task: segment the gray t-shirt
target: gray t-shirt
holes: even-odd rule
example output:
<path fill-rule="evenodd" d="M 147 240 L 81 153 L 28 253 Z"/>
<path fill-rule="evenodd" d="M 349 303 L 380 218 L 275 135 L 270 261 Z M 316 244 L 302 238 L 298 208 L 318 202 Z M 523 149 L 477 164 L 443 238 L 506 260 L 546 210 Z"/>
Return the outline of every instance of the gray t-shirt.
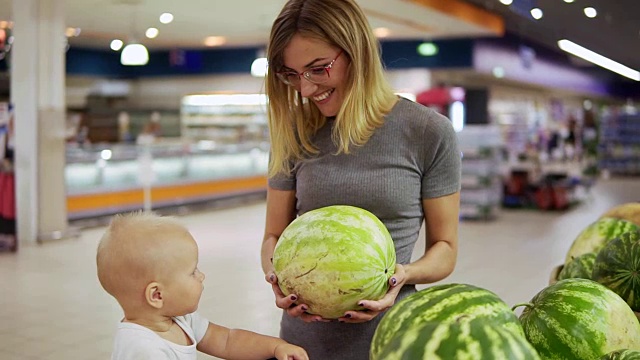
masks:
<path fill-rule="evenodd" d="M 384 223 L 395 243 L 397 262 L 403 264 L 409 263 L 424 217 L 421 200 L 452 194 L 460 190 L 460 174 L 461 158 L 456 136 L 449 119 L 422 105 L 401 98 L 386 117 L 384 125 L 377 130 L 365 145 L 351 148 L 352 153 L 335 155 L 337 147 L 331 139 L 333 121 L 329 121 L 313 138 L 313 142 L 320 152 L 316 157 L 295 163 L 291 177 L 277 176 L 269 179 L 269 186 L 279 190 L 296 190 L 298 215 L 317 208 L 333 205 L 352 205 L 370 211 Z M 298 319 L 289 317 L 285 311 L 281 324 L 281 336 L 286 340 L 304 347 L 309 353 L 311 359 L 351 360 L 368 359 L 370 342 L 381 315 L 366 324 L 320 323 L 306 324 Z M 408 285 L 399 298 L 407 296 L 416 289 Z"/>

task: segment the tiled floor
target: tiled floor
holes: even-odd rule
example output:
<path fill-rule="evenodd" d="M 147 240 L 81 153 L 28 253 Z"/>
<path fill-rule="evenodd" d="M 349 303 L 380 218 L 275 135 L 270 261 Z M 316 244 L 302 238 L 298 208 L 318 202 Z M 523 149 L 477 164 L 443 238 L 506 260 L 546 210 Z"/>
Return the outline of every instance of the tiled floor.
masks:
<path fill-rule="evenodd" d="M 104 228 L 96 228 L 83 231 L 81 238 L 22 248 L 18 254 L 0 254 L 0 360 L 20 359 L 91 360 L 109 358 L 113 330 L 121 314 L 116 302 L 103 291 L 97 281 L 95 267 L 95 247 Z M 492 290 L 510 304 L 527 301 L 546 285 L 551 268 L 563 261 L 565 252 L 578 232 L 610 207 L 623 202 L 640 200 L 640 180 L 629 178 L 597 182 L 586 202 L 566 212 L 541 212 L 530 210 L 502 211 L 496 221 L 486 222 L 465 221 L 460 224 L 460 253 L 456 270 L 445 282 L 464 282 Z M 207 276 L 200 311 L 211 320 L 229 327 L 239 327 L 274 335 L 278 332 L 279 311 L 275 307 L 271 290 L 264 281 L 259 265 L 259 251 L 264 219 L 264 202 L 244 206 L 189 215 L 180 218 L 192 231 L 200 246 L 200 266 Z"/>

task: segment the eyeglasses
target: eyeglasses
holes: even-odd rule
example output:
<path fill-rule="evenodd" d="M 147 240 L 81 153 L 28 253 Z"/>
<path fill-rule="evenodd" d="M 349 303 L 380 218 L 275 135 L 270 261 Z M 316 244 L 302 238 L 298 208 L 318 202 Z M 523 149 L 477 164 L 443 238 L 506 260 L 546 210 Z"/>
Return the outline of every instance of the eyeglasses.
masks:
<path fill-rule="evenodd" d="M 329 80 L 330 76 L 330 71 L 335 62 L 342 53 L 342 49 L 329 64 L 323 66 L 319 66 L 313 67 L 303 72 L 299 73 L 291 71 L 276 72 L 277 77 L 284 83 L 289 86 L 296 87 L 300 85 L 301 81 L 301 76 L 310 82 L 316 84 L 320 84 L 325 82 Z"/>

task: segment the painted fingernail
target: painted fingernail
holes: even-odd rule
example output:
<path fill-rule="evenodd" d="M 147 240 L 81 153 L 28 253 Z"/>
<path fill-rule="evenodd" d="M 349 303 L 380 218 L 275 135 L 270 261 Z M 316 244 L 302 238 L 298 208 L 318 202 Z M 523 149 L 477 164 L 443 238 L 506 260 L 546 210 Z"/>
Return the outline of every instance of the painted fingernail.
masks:
<path fill-rule="evenodd" d="M 307 307 L 303 305 L 302 307 L 301 305 L 301 309 L 304 311 L 307 311 L 309 309 Z M 317 318 L 316 321 L 318 320 Z"/>
<path fill-rule="evenodd" d="M 364 303 L 363 302 L 359 302 L 358 305 L 359 306 L 364 306 Z"/>
<path fill-rule="evenodd" d="M 272 280 L 272 283 L 275 279 L 275 275 L 271 274 L 269 278 L 271 282 Z"/>
<path fill-rule="evenodd" d="M 290 297 L 292 301 L 296 301 L 297 299 L 298 298 L 294 295 L 290 295 L 292 296 Z"/>
<path fill-rule="evenodd" d="M 397 282 L 396 278 L 392 278 L 391 280 L 392 286 L 394 286 L 398 283 Z"/>
<path fill-rule="evenodd" d="M 343 317 L 347 318 L 351 318 L 353 316 L 351 314 L 347 314 Z"/>

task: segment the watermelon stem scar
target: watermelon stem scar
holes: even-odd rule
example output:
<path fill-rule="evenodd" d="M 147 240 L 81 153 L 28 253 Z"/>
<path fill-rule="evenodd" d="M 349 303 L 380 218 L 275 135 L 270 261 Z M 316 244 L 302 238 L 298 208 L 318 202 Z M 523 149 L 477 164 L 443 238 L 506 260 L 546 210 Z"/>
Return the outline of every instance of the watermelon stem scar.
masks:
<path fill-rule="evenodd" d="M 529 303 L 520 303 L 515 305 L 511 308 L 513 312 L 516 308 L 523 306 L 527 307 L 528 308 L 532 308 L 533 306 L 533 304 Z"/>

